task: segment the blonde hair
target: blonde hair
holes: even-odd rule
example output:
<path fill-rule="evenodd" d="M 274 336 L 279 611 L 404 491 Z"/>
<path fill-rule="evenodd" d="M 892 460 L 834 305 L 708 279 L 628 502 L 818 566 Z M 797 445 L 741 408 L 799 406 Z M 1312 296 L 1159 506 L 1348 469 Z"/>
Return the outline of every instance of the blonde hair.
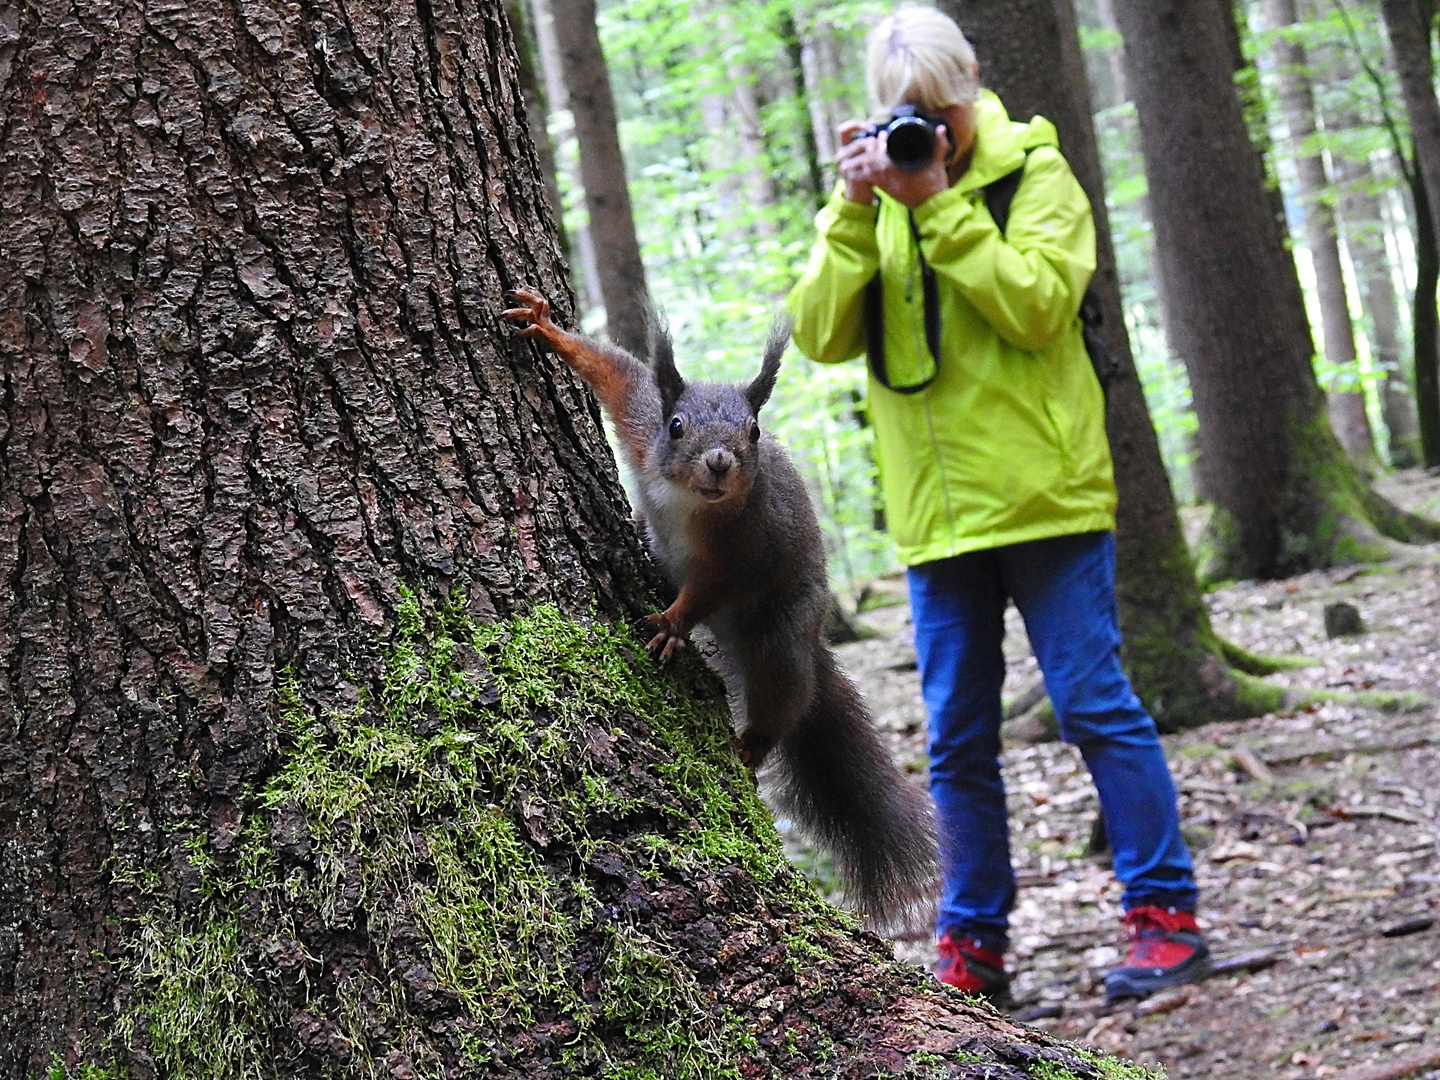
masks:
<path fill-rule="evenodd" d="M 933 111 L 974 101 L 978 92 L 975 53 L 955 21 L 934 8 L 906 3 L 876 25 L 868 37 L 866 66 L 868 88 L 874 106 L 887 110 L 907 101 Z"/>

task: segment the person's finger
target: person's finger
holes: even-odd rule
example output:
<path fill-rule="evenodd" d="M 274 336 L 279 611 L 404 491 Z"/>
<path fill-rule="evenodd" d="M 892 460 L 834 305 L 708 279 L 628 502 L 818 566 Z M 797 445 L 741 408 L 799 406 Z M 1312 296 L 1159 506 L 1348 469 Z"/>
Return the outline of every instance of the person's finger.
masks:
<path fill-rule="evenodd" d="M 864 120 L 850 119 L 839 123 L 837 131 L 842 148 L 847 146 L 856 140 L 860 133 L 868 127 Z"/>

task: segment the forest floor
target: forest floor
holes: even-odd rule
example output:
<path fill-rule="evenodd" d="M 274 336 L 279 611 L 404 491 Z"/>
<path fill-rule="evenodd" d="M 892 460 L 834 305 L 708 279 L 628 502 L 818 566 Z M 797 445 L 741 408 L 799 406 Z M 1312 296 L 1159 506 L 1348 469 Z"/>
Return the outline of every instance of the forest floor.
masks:
<path fill-rule="evenodd" d="M 1202 891 L 1200 918 L 1221 971 L 1203 983 L 1112 1010 L 1104 1001 L 1102 975 L 1121 956 L 1119 894 L 1107 857 L 1086 854 L 1098 803 L 1077 751 L 1059 742 L 1029 742 L 1037 726 L 1023 718 L 1008 723 L 1003 761 L 1020 893 L 1012 921 L 1013 1014 L 1058 1035 L 1165 1070 L 1171 1079 L 1422 1077 L 1440 1080 L 1440 707 L 1440 549 L 1430 546 L 1388 562 L 1314 573 L 1283 581 L 1237 583 L 1208 594 L 1216 631 L 1256 654 L 1305 656 L 1312 664 L 1270 677 L 1285 686 L 1333 691 L 1339 698 L 1245 721 L 1216 723 L 1164 739 Z M 864 691 L 907 770 L 923 779 L 925 723 L 902 579 L 883 583 L 897 602 L 862 615 L 877 637 L 839 647 L 843 662 Z M 1407 507 L 1440 518 L 1440 478 L 1412 470 L 1384 482 L 1387 495 Z M 1007 702 L 1039 678 L 1014 608 L 1007 613 Z M 1329 639 L 1322 615 L 1325 605 L 1343 599 L 1358 608 L 1366 628 L 1359 634 Z M 896 942 L 896 955 L 929 966 L 935 957 L 927 936 Z"/>

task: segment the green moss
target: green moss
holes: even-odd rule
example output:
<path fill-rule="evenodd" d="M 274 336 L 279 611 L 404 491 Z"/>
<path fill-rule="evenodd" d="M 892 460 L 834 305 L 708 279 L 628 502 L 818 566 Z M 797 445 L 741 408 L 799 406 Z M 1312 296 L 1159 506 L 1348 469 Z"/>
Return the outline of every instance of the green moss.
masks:
<path fill-rule="evenodd" d="M 128 1074 L 112 1061 L 105 1065 L 83 1063 L 71 1070 L 57 1054 L 53 1054 L 52 1062 L 45 1075 L 45 1080 L 127 1080 Z"/>
<path fill-rule="evenodd" d="M 1292 690 L 1286 694 L 1286 708 L 1301 708 L 1308 705 L 1330 702 L 1374 709 L 1387 713 L 1417 713 L 1426 711 L 1434 705 L 1434 700 L 1422 694 L 1405 691 L 1350 691 L 1337 688 L 1323 687 Z"/>
<path fill-rule="evenodd" d="M 1303 656 L 1265 656 L 1253 653 L 1236 644 L 1218 636 L 1216 637 L 1221 655 L 1231 667 L 1253 676 L 1264 676 L 1285 670 L 1291 670 L 1315 665 L 1316 661 Z"/>
<path fill-rule="evenodd" d="M 1166 1080 L 1163 1069 L 1151 1069 L 1126 1059 L 1103 1055 L 1089 1050 L 1077 1049 L 1077 1055 L 1090 1063 L 1105 1080 Z M 1045 1062 L 1039 1062 L 1029 1070 L 1037 1080 L 1063 1080 L 1069 1075 L 1067 1071 Z M 1049 1072 L 1036 1070 L 1054 1070 Z"/>
<path fill-rule="evenodd" d="M 481 627 L 451 609 L 427 625 L 413 596 L 400 604 L 400 631 L 372 693 L 346 715 L 313 709 L 293 672 L 279 686 L 280 763 L 267 783 L 249 796 L 239 837 L 225 853 L 210 850 L 203 826 L 170 840 L 200 877 L 199 900 L 183 907 L 156 890 L 123 959 L 138 995 L 119 1026 L 125 1044 L 144 1047 L 174 1076 L 247 1078 L 287 1074 L 273 1033 L 288 1041 L 299 991 L 316 958 L 299 956 L 303 919 L 318 919 L 326 933 L 360 932 L 388 970 L 340 973 L 334 990 L 307 1005 L 348 1075 L 366 1075 L 387 1052 L 402 1052 L 423 1076 L 439 1068 L 426 1022 L 415 1014 L 404 984 L 424 985 L 458 1005 L 470 1024 L 461 1040 L 473 1068 L 506 1051 L 493 1042 L 546 1016 L 564 1016 L 574 1026 L 564 1051 L 577 1068 L 620 1078 L 725 1077 L 754 1038 L 740 1021 L 710 1004 L 683 959 L 689 943 L 659 940 L 616 918 L 586 866 L 652 881 L 702 868 L 743 872 L 798 910 L 826 911 L 785 861 L 772 822 L 732 749 L 728 709 L 695 666 L 659 677 L 629 634 L 543 608 L 503 624 Z M 588 984 L 575 975 L 582 943 L 592 966 Z M 654 778 L 650 786 L 632 782 L 636 769 Z M 288 974 L 277 970 L 275 956 L 289 956 Z M 423 971 L 414 967 L 417 936 Z"/>

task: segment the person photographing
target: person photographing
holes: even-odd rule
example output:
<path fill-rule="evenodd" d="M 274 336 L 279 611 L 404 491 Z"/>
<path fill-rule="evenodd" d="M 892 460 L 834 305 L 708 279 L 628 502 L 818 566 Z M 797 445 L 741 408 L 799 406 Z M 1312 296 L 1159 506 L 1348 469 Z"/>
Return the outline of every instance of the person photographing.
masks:
<path fill-rule="evenodd" d="M 1119 880 L 1128 940 L 1126 958 L 1105 977 L 1109 998 L 1139 997 L 1205 976 L 1210 956 L 1194 917 L 1197 897 L 1192 861 L 1181 836 L 1175 790 L 1155 727 L 1122 671 L 1114 579 L 1115 484 L 1104 424 L 1104 397 L 1079 313 L 1095 264 L 1095 230 L 1089 203 L 1059 149 L 1054 126 L 1042 118 L 1013 123 L 995 94 L 979 89 L 974 51 L 954 21 L 930 8 L 905 4 L 875 26 L 867 45 L 869 95 L 887 118 L 877 124 L 854 119 L 839 126 L 838 191 L 817 217 L 818 240 L 788 303 L 799 351 L 822 364 L 867 357 L 867 394 L 888 521 L 907 572 L 916 648 L 928 723 L 930 779 L 941 843 L 944 886 L 936 922 L 939 979 L 972 993 L 1003 1000 L 1010 983 L 1003 960 L 1015 890 L 999 756 L 1005 606 L 1013 600 L 1023 618 L 1065 741 L 1077 745 L 1094 779 Z"/>

